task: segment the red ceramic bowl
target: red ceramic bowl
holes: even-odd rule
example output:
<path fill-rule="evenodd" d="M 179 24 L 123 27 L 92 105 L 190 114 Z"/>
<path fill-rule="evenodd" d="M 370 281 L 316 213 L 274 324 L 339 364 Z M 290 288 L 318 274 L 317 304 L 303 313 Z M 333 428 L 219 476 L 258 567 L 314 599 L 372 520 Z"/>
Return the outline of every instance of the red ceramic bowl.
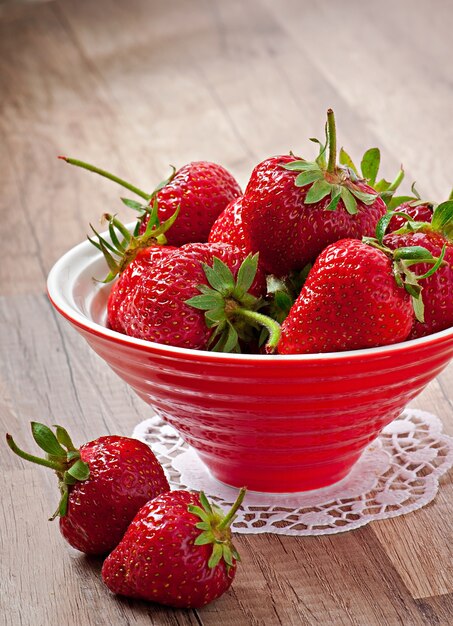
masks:
<path fill-rule="evenodd" d="M 109 287 L 95 282 L 92 277 L 102 277 L 106 270 L 102 255 L 88 242 L 84 242 L 69 251 L 55 264 L 48 277 L 48 293 L 54 306 L 79 332 L 116 373 L 193 447 L 215 477 L 228 485 L 264 492 L 291 492 L 315 489 L 335 483 L 347 475 L 366 447 L 447 364 L 453 355 L 453 328 L 423 338 L 385 347 L 327 354 L 280 356 L 222 354 L 170 347 L 125 336 L 105 327 L 106 305 Z"/>

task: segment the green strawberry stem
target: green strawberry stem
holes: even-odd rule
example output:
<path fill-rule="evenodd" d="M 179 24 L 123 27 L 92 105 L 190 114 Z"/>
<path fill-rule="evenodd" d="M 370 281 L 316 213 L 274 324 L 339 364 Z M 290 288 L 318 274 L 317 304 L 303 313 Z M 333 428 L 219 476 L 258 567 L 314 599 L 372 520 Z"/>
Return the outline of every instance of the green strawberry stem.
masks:
<path fill-rule="evenodd" d="M 358 183 L 356 170 L 350 158 L 344 151 L 340 152 L 340 161 L 346 161 L 347 167 L 337 167 L 336 162 L 337 143 L 335 117 L 332 109 L 328 109 L 327 113 L 326 132 L 326 140 L 325 145 L 315 138 L 311 140 L 320 145 L 320 152 L 314 163 L 296 159 L 295 161 L 281 164 L 283 168 L 293 172 L 300 172 L 294 179 L 295 187 L 303 187 L 307 190 L 304 199 L 305 204 L 315 204 L 326 198 L 330 197 L 330 201 L 325 208 L 326 211 L 335 211 L 339 204 L 340 199 L 345 210 L 351 215 L 357 214 L 358 210 L 357 201 L 366 205 L 374 204 L 378 194 L 376 190 L 372 193 L 362 191 Z M 368 171 L 368 176 L 374 180 L 379 164 L 379 151 L 372 149 L 366 152 L 362 164 L 362 171 L 366 167 Z M 328 162 L 326 167 L 325 160 L 325 154 L 328 150 Z"/>
<path fill-rule="evenodd" d="M 237 498 L 229 512 L 225 515 L 219 507 L 210 503 L 203 492 L 199 492 L 199 498 L 200 506 L 196 505 L 188 505 L 188 511 L 196 516 L 201 520 L 194 525 L 203 532 L 195 539 L 194 544 L 199 546 L 212 544 L 212 551 L 208 563 L 208 567 L 212 569 L 218 565 L 222 559 L 225 563 L 227 570 L 234 566 L 235 562 L 240 560 L 240 556 L 232 544 L 230 527 L 236 516 L 236 513 L 242 503 L 247 489 L 245 487 L 240 490 Z"/>
<path fill-rule="evenodd" d="M 230 526 L 235 517 L 236 512 L 240 507 L 243 501 L 247 491 L 245 487 L 241 488 L 237 498 L 232 507 L 218 527 L 219 530 L 222 530 Z"/>
<path fill-rule="evenodd" d="M 9 447 L 16 455 L 25 460 L 54 470 L 58 472 L 64 472 L 66 468 L 64 465 L 59 463 L 35 456 L 27 453 L 18 447 L 13 438 L 8 432 L 6 435 L 6 440 Z"/>
<path fill-rule="evenodd" d="M 336 165 L 336 127 L 334 114 L 333 110 L 329 108 L 327 112 L 327 125 L 328 129 L 329 153 L 327 169 L 327 172 L 331 173 L 335 173 Z"/>
<path fill-rule="evenodd" d="M 145 192 L 128 182 L 114 175 L 109 172 L 98 167 L 80 160 L 64 156 L 59 156 L 58 158 L 70 164 L 87 170 L 100 175 L 116 183 L 148 201 L 151 199 L 152 195 Z"/>
<path fill-rule="evenodd" d="M 14 453 L 21 458 L 32 463 L 53 469 L 56 473 L 59 481 L 60 501 L 56 511 L 50 520 L 58 516 L 66 516 L 70 485 L 87 480 L 90 476 L 89 464 L 81 460 L 79 451 L 75 448 L 69 435 L 63 427 L 56 425 L 56 434 L 46 425 L 36 422 L 31 422 L 32 435 L 38 446 L 47 454 L 46 458 L 37 457 L 26 452 L 19 448 L 10 434 L 6 435 L 7 444 Z"/>
<path fill-rule="evenodd" d="M 267 316 L 257 312 L 241 308 L 242 307 L 238 306 L 233 308 L 234 314 L 247 320 L 259 326 L 263 326 L 269 331 L 269 338 L 266 344 L 265 349 L 268 354 L 272 354 L 276 350 L 281 334 L 281 328 L 278 322 Z"/>

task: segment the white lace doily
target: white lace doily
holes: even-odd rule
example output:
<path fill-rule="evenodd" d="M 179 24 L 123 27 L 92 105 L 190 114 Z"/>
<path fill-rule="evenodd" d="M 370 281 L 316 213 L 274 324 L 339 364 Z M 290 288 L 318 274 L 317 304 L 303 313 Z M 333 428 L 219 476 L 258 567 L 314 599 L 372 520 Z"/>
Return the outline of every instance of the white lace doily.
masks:
<path fill-rule="evenodd" d="M 383 430 L 381 434 L 365 451 L 348 476 L 335 485 L 308 492 L 285 494 L 268 494 L 249 491 L 232 527 L 235 532 L 255 534 L 264 532 L 300 536 L 330 534 L 352 530 L 373 521 L 402 515 L 423 507 L 435 497 L 438 489 L 438 480 L 453 464 L 453 438 L 443 434 L 441 421 L 432 414 L 409 408 Z M 229 509 L 237 496 L 237 490 L 221 483 L 212 477 L 195 452 L 185 444 L 174 429 L 156 416 L 139 424 L 134 430 L 133 436 L 149 444 L 165 469 L 172 489 L 202 490 L 223 509 Z"/>

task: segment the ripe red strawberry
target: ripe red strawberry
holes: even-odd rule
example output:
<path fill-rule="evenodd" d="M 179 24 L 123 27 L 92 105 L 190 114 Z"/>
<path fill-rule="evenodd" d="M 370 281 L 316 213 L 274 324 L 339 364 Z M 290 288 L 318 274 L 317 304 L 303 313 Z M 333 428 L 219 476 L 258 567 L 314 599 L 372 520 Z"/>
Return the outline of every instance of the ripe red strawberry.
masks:
<path fill-rule="evenodd" d="M 257 312 L 264 302 L 260 298 L 266 294 L 265 276 L 258 266 L 258 258 L 247 255 L 244 251 L 222 243 L 192 243 L 174 249 L 153 247 L 140 251 L 136 257 L 122 272 L 110 295 L 108 303 L 108 322 L 110 327 L 127 335 L 159 343 L 193 349 L 210 349 L 227 352 L 240 350 L 240 345 L 252 339 L 258 326 L 266 326 L 271 334 L 269 349 L 277 343 L 278 324 Z M 112 270 L 106 280 L 110 280 L 124 263 L 113 259 L 114 248 L 104 239 L 100 237 L 98 242 L 94 242 L 104 253 Z M 114 253 L 121 254 L 121 246 Z M 106 249 L 107 244 L 112 252 Z"/>
<path fill-rule="evenodd" d="M 242 195 L 242 191 L 233 176 L 222 166 L 211 162 L 201 161 L 187 164 L 177 171 L 173 179 L 158 192 L 155 197 L 158 203 L 158 214 L 160 220 L 168 220 L 179 207 L 179 216 L 167 236 L 169 245 L 179 246 L 191 242 L 207 242 L 210 230 L 216 219 L 229 203 Z M 144 231 L 147 221 L 145 217 L 140 233 Z"/>
<path fill-rule="evenodd" d="M 243 197 L 240 197 L 229 204 L 219 216 L 212 226 L 208 240 L 211 243 L 225 243 L 243 249 L 248 253 L 253 252 L 251 245 L 243 229 L 242 216 L 242 203 Z"/>
<path fill-rule="evenodd" d="M 379 218 L 386 213 L 385 204 L 374 189 L 361 180 L 346 166 L 336 166 L 336 139 L 333 112 L 328 110 L 328 138 L 316 162 L 312 163 L 287 155 L 267 159 L 256 167 L 247 186 L 242 205 L 243 226 L 252 248 L 260 253 L 260 262 L 268 273 L 283 276 L 292 271 L 300 271 L 310 262 L 329 244 L 342 238 L 359 238 L 373 235 Z M 328 145 L 329 157 L 326 165 L 324 154 Z"/>
<path fill-rule="evenodd" d="M 118 594 L 180 608 L 196 608 L 204 606 L 221 596 L 230 587 L 235 575 L 239 556 L 232 543 L 230 526 L 245 494 L 245 490 L 241 490 L 238 498 L 226 517 L 219 508 L 210 504 L 202 493 L 198 494 L 185 491 L 173 491 L 162 495 L 147 503 L 137 514 L 120 543 L 105 561 L 102 570 L 103 580 L 111 591 Z"/>
<path fill-rule="evenodd" d="M 144 272 L 149 271 L 150 267 L 177 248 L 165 245 L 165 232 L 170 228 L 177 216 L 177 212 L 166 222 L 159 225 L 157 215 L 157 206 L 155 205 L 146 230 L 142 235 L 138 235 L 138 224 L 133 234 L 114 216 L 104 214 L 104 219 L 108 220 L 110 241 L 103 237 L 92 226 L 90 226 L 98 239 L 88 238 L 91 243 L 102 252 L 110 270 L 103 282 L 109 282 L 119 275 L 118 279 L 114 284 L 109 295 L 107 310 L 107 322 L 109 327 L 119 332 L 126 333 L 121 321 L 122 315 L 121 311 L 125 302 Z"/>
<path fill-rule="evenodd" d="M 135 289 L 136 284 L 141 280 L 143 273 L 149 271 L 152 266 L 167 256 L 177 248 L 166 246 L 154 246 L 141 249 L 137 254 L 136 258 L 125 268 L 113 285 L 109 295 L 107 306 L 107 318 L 108 326 L 112 329 L 122 333 L 127 333 L 122 322 L 123 315 L 122 311 L 128 300 Z"/>
<path fill-rule="evenodd" d="M 421 222 L 432 222 L 433 206 L 431 203 L 423 203 L 417 199 L 412 202 L 405 202 L 393 209 L 396 212 L 403 213 L 409 217 L 414 221 Z M 408 220 L 399 215 L 394 215 L 389 224 L 387 230 L 390 233 L 404 227 Z"/>
<path fill-rule="evenodd" d="M 239 350 L 239 339 L 248 340 L 248 316 L 254 315 L 257 321 L 264 321 L 256 310 L 261 302 L 256 298 L 265 294 L 264 277 L 257 268 L 257 258 L 248 257 L 240 250 L 224 244 L 187 244 L 168 256 L 143 275 L 133 291 L 127 296 L 128 304 L 123 309 L 123 325 L 127 334 L 160 343 L 194 349 L 213 349 L 227 352 Z"/>
<path fill-rule="evenodd" d="M 11 435 L 7 434 L 7 443 L 14 452 L 24 459 L 54 469 L 58 477 L 61 499 L 59 506 L 52 519 L 60 515 L 60 531 L 71 546 L 87 554 L 104 554 L 109 552 L 118 544 L 138 510 L 149 500 L 170 489 L 161 466 L 149 447 L 140 441 L 126 437 L 114 436 L 104 436 L 83 445 L 77 451 L 66 430 L 60 426 L 56 426 L 56 435 L 45 425 L 32 422 L 32 431 L 35 441 L 47 454 L 45 459 L 29 455 L 18 448 Z"/>
<path fill-rule="evenodd" d="M 423 322 L 415 318 L 409 337 L 414 338 L 425 336 L 453 326 L 453 242 L 451 238 L 453 231 L 453 201 L 448 201 L 437 206 L 429 222 L 407 221 L 405 226 L 397 232 L 392 232 L 384 236 L 383 243 L 392 250 L 406 246 L 423 246 L 435 257 L 443 258 L 443 262 L 437 270 L 419 281 L 422 288 L 423 298 L 425 304 Z M 410 268 L 418 275 L 422 275 L 430 271 L 433 265 L 426 263 L 419 263 Z M 391 227 L 394 218 L 390 222 Z"/>
<path fill-rule="evenodd" d="M 412 278 L 403 286 L 403 282 L 407 268 L 404 264 L 405 254 L 411 263 L 413 257 L 407 250 L 394 253 L 394 261 L 383 250 L 354 239 L 343 239 L 327 247 L 319 256 L 309 274 L 299 296 L 282 326 L 282 333 L 278 348 L 280 354 L 328 352 L 360 349 L 391 344 L 406 340 L 410 332 L 414 318 L 414 312 L 409 291 L 415 296 L 419 296 Z"/>
<path fill-rule="evenodd" d="M 213 223 L 230 202 L 241 196 L 242 192 L 236 180 L 223 166 L 205 161 L 192 162 L 173 172 L 170 177 L 158 185 L 154 192 L 150 194 L 100 168 L 69 157 L 58 157 L 67 162 L 99 174 L 121 185 L 146 200 L 151 208 L 157 200 L 158 217 L 161 222 L 169 220 L 179 210 L 178 218 L 172 226 L 171 231 L 167 233 L 168 245 L 177 246 L 192 242 L 207 242 L 209 233 Z M 143 212 L 140 234 L 147 228 L 149 214 L 152 210 L 136 202 L 122 199 L 126 205 Z"/>

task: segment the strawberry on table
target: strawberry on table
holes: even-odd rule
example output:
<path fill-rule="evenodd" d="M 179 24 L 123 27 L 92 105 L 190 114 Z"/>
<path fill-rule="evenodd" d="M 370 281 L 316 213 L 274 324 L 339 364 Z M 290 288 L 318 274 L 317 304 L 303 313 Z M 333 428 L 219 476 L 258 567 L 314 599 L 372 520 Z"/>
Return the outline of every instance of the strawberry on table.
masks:
<path fill-rule="evenodd" d="M 104 562 L 101 575 L 106 585 L 114 593 L 174 607 L 187 608 L 201 607 L 220 597 L 230 587 L 235 576 L 239 556 L 232 543 L 230 526 L 245 495 L 243 488 L 231 510 L 225 515 L 218 507 L 211 505 L 204 495 L 185 491 L 173 491 L 162 495 L 147 503 L 137 514 L 120 543 Z"/>
<path fill-rule="evenodd" d="M 309 263 L 314 261 L 318 254 L 329 244 L 343 238 L 358 238 L 373 235 L 379 218 L 386 213 L 386 206 L 375 190 L 357 177 L 349 167 L 336 164 L 336 133 L 333 112 L 329 110 L 326 144 L 315 162 L 309 162 L 290 155 L 277 156 L 264 161 L 255 168 L 246 189 L 242 204 L 243 227 L 253 250 L 260 252 L 260 262 L 268 273 L 283 276 L 293 271 L 300 271 Z M 328 161 L 324 158 L 327 150 Z"/>
<path fill-rule="evenodd" d="M 59 516 L 61 533 L 71 546 L 87 554 L 106 554 L 116 546 L 139 509 L 149 500 L 169 490 L 169 486 L 160 463 L 147 445 L 135 439 L 118 436 L 104 436 L 87 443 L 76 449 L 64 427 L 56 426 L 56 433 L 43 424 L 31 422 L 32 434 L 39 447 L 46 452 L 46 458 L 37 457 L 20 450 L 10 435 L 5 436 L 12 451 L 25 460 L 53 469 L 57 473 L 61 498 L 58 508 L 51 519 Z"/>
<path fill-rule="evenodd" d="M 142 212 L 141 235 L 145 230 L 155 202 L 157 202 L 159 221 L 167 221 L 179 210 L 178 218 L 167 235 L 168 245 L 177 246 L 192 242 L 206 242 L 211 228 L 216 219 L 229 203 L 242 195 L 242 191 L 234 177 L 221 165 L 206 161 L 197 161 L 186 164 L 177 171 L 173 169 L 171 176 L 157 186 L 155 190 L 150 194 L 108 172 L 97 167 L 79 160 L 67 157 L 58 157 L 69 163 L 104 176 L 136 194 L 145 200 L 148 206 L 124 199 L 125 204 Z"/>

